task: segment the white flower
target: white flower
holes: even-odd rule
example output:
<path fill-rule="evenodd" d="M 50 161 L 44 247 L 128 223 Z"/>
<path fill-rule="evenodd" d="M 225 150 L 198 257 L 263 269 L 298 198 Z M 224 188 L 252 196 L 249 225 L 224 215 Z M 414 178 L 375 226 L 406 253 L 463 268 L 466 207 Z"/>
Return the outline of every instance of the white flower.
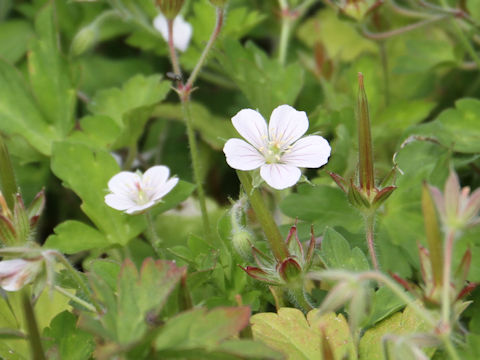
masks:
<path fill-rule="evenodd" d="M 239 139 L 229 139 L 225 145 L 223 150 L 226 156 L 226 161 L 232 168 L 245 171 L 260 168 L 260 175 L 270 186 L 276 189 L 284 189 L 297 183 L 301 175 L 300 167 L 317 168 L 327 163 L 331 150 L 329 143 L 322 136 L 312 135 L 301 138 L 308 129 L 309 123 L 305 112 L 298 111 L 288 105 L 282 105 L 273 110 L 267 130 L 267 124 L 263 117 L 258 112 L 251 109 L 243 109 L 232 118 L 232 122 L 239 134 L 249 142 Z"/>
<path fill-rule="evenodd" d="M 144 174 L 125 171 L 120 172 L 111 178 L 108 183 L 108 187 L 111 193 L 105 196 L 105 201 L 107 205 L 117 210 L 125 211 L 128 214 L 133 214 L 141 212 L 160 202 L 163 197 L 175 187 L 179 180 L 176 176 L 168 179 L 170 171 L 168 167 L 164 166 L 154 166 L 147 170 Z"/>
<path fill-rule="evenodd" d="M 17 291 L 27 284 L 34 280 L 38 273 L 41 271 L 43 263 L 43 258 L 31 259 L 33 260 L 16 259 L 0 261 L 0 287 L 7 291 Z"/>
<path fill-rule="evenodd" d="M 183 53 L 187 49 L 193 32 L 192 26 L 187 22 L 184 19 L 182 15 L 178 15 L 174 20 L 173 25 L 173 43 L 175 48 Z M 168 27 L 167 20 L 164 15 L 160 14 L 155 17 L 153 23 L 155 28 L 160 32 L 164 39 L 168 42 Z"/>

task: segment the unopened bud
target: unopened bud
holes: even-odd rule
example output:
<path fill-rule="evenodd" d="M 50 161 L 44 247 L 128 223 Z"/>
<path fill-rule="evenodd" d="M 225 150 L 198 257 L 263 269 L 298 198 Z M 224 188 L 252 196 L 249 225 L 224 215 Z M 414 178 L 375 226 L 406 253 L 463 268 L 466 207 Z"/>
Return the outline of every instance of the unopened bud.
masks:
<path fill-rule="evenodd" d="M 158 6 L 163 14 L 167 19 L 172 20 L 179 14 L 183 6 L 184 2 L 184 0 L 156 0 L 156 2 Z"/>
<path fill-rule="evenodd" d="M 292 283 L 296 281 L 298 279 L 302 272 L 302 268 L 301 267 L 295 259 L 291 258 L 287 258 L 287 259 L 281 262 L 278 266 L 278 270 L 277 270 L 281 278 L 287 283 Z"/>
<path fill-rule="evenodd" d="M 248 230 L 244 229 L 240 229 L 239 231 L 235 232 L 232 236 L 232 242 L 233 246 L 237 253 L 241 256 L 243 260 L 249 262 L 253 259 L 252 254 L 253 236 Z"/>
<path fill-rule="evenodd" d="M 78 56 L 91 49 L 97 40 L 98 34 L 96 26 L 92 24 L 82 28 L 75 36 L 73 40 L 71 45 L 70 52 L 73 56 Z"/>

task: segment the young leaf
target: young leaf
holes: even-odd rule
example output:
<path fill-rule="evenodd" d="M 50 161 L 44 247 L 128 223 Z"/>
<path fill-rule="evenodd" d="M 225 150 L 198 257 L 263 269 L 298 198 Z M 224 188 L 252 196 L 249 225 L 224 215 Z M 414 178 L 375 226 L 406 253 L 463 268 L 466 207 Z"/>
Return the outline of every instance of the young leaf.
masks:
<path fill-rule="evenodd" d="M 322 359 L 321 339 L 324 335 L 330 341 L 330 345 L 333 349 L 336 360 L 340 360 L 346 357 L 356 358 L 356 353 L 354 344 L 349 329 L 348 325 L 343 315 L 336 315 L 333 313 L 328 313 L 320 316 L 317 310 L 313 310 L 308 313 L 306 318 L 300 310 L 289 308 L 282 308 L 278 310 L 278 314 L 270 313 L 260 313 L 252 316 L 251 320 L 253 336 L 255 340 L 259 340 L 273 348 L 284 353 L 288 359 L 308 360 L 313 359 Z"/>

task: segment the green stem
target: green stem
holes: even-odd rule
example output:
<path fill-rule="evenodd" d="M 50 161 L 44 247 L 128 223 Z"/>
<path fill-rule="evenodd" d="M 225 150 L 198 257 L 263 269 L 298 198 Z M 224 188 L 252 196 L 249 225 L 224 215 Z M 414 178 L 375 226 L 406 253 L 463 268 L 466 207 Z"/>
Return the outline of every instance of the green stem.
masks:
<path fill-rule="evenodd" d="M 91 302 L 95 308 L 97 313 L 101 314 L 103 312 L 101 307 L 94 297 L 91 296 L 91 292 L 89 288 L 83 279 L 78 272 L 64 256 L 60 253 L 55 251 L 54 253 L 59 262 L 63 264 L 66 269 L 70 273 L 72 277 L 76 282 L 81 290 L 90 297 Z"/>
<path fill-rule="evenodd" d="M 304 313 L 306 313 L 311 310 L 313 309 L 313 307 L 308 301 L 304 290 L 303 287 L 299 287 L 301 288 L 289 289 L 288 291 L 289 295 L 293 298 L 294 303 L 299 306 Z"/>
<path fill-rule="evenodd" d="M 210 38 L 199 59 L 186 84 L 185 83 L 185 88 L 190 90 L 192 88 L 195 81 L 212 47 L 220 32 L 223 25 L 224 15 L 224 9 L 220 7 L 216 7 L 216 24 L 213 32 L 212 33 Z"/>
<path fill-rule="evenodd" d="M 190 103 L 189 99 L 181 99 L 182 109 L 183 115 L 186 123 L 187 133 L 192 163 L 194 179 L 196 184 L 196 189 L 203 221 L 204 234 L 206 238 L 210 243 L 213 241 L 212 236 L 212 232 L 206 205 L 206 201 L 202 179 L 200 164 L 199 153 L 196 139 L 193 124 L 193 120 L 190 111 Z"/>
<path fill-rule="evenodd" d="M 279 51 L 278 55 L 280 64 L 284 66 L 286 62 L 286 59 L 288 51 L 289 41 L 293 23 L 290 17 L 288 8 L 281 9 L 282 15 L 280 40 L 279 47 Z"/>
<path fill-rule="evenodd" d="M 138 152 L 137 146 L 136 143 L 129 146 L 128 151 L 127 157 L 122 167 L 123 170 L 130 170 L 137 156 Z"/>
<path fill-rule="evenodd" d="M 147 238 L 149 241 L 156 254 L 159 258 L 165 258 L 165 254 L 163 252 L 160 246 L 161 241 L 155 229 L 155 225 L 152 217 L 150 212 L 146 211 L 145 216 L 147 222 L 148 234 Z"/>
<path fill-rule="evenodd" d="M 1 190 L 8 206 L 12 212 L 14 208 L 14 202 L 15 196 L 17 192 L 17 185 L 14 172 L 13 167 L 9 153 L 6 145 L 2 135 L 0 133 L 0 180 Z"/>
<path fill-rule="evenodd" d="M 238 178 L 239 178 L 244 190 L 249 198 L 251 205 L 262 228 L 269 243 L 272 251 L 277 261 L 282 261 L 289 256 L 289 252 L 276 224 L 271 213 L 268 209 L 259 190 L 253 187 L 249 173 L 242 171 L 237 171 Z"/>
<path fill-rule="evenodd" d="M 378 43 L 379 47 L 382 66 L 383 75 L 384 79 L 384 84 L 385 102 L 385 106 L 388 106 L 390 102 L 390 91 L 389 80 L 388 59 L 386 49 L 386 45 L 383 41 Z"/>
<path fill-rule="evenodd" d="M 175 74 L 181 78 L 182 75 L 176 51 L 174 47 L 173 34 L 173 25 L 174 19 L 169 19 L 167 20 L 168 32 L 168 44 L 172 66 Z"/>
<path fill-rule="evenodd" d="M 22 304 L 25 317 L 26 324 L 28 329 L 28 337 L 31 349 L 32 360 L 46 360 L 46 359 L 42 345 L 39 331 L 33 307 L 30 298 L 28 290 L 24 289 L 21 294 L 22 300 Z"/>
<path fill-rule="evenodd" d="M 470 42 L 465 35 L 463 31 L 456 20 L 454 19 L 453 18 L 452 23 L 453 27 L 460 41 L 460 42 L 480 70 L 480 59 L 471 43 Z M 443 8 L 448 8 L 448 4 L 445 0 L 441 0 L 441 4 Z"/>
<path fill-rule="evenodd" d="M 447 353 L 448 353 L 450 360 L 460 360 L 460 358 L 449 336 L 446 336 L 442 338 L 442 340 L 444 345 Z"/>
<path fill-rule="evenodd" d="M 366 37 L 373 40 L 382 40 L 386 39 L 406 33 L 437 22 L 442 21 L 450 17 L 450 15 L 439 15 L 434 17 L 427 19 L 396 29 L 389 31 L 384 32 L 376 33 L 369 31 L 366 27 L 362 27 L 362 34 Z"/>
<path fill-rule="evenodd" d="M 54 288 L 57 291 L 63 295 L 69 298 L 82 306 L 93 312 L 96 312 L 96 308 L 94 306 L 87 302 L 72 294 L 64 289 L 60 287 L 55 285 Z"/>
<path fill-rule="evenodd" d="M 450 285 L 451 275 L 452 259 L 453 245 L 455 237 L 455 231 L 449 230 L 447 234 L 444 250 L 443 278 L 442 293 L 442 321 L 445 327 L 447 325 L 450 331 L 450 310 L 451 312 L 450 295 L 451 289 Z"/>
<path fill-rule="evenodd" d="M 375 216 L 374 214 L 370 214 L 365 216 L 366 236 L 367 244 L 371 260 L 375 270 L 379 271 L 379 265 L 375 249 L 374 234 Z"/>

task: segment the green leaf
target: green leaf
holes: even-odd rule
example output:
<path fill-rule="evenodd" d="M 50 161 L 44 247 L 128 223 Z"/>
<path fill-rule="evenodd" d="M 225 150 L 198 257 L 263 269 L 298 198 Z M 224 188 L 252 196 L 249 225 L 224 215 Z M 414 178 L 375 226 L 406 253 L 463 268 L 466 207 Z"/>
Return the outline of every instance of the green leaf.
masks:
<path fill-rule="evenodd" d="M 398 298 L 390 289 L 384 286 L 378 289 L 374 294 L 371 305 L 372 309 L 370 316 L 364 327 L 370 326 L 384 319 L 389 316 L 393 313 L 399 310 L 405 305 L 403 301 Z"/>
<path fill-rule="evenodd" d="M 476 153 L 480 152 L 480 128 L 477 121 L 480 114 L 480 101 L 476 99 L 463 98 L 455 102 L 455 108 L 451 108 L 443 111 L 434 121 L 412 128 L 409 132 L 410 134 L 421 135 L 436 138 L 444 145 L 452 148 L 455 152 L 470 153 Z"/>
<path fill-rule="evenodd" d="M 144 217 L 129 216 L 107 206 L 104 201 L 104 197 L 107 193 L 107 184 L 110 178 L 121 170 L 112 156 L 106 151 L 98 149 L 94 150 L 85 145 L 67 142 L 58 142 L 54 144 L 51 168 L 54 174 L 62 180 L 65 185 L 73 190 L 82 200 L 81 208 L 104 235 L 110 244 L 120 244 L 124 245 L 131 239 L 138 235 L 146 227 Z"/>
<path fill-rule="evenodd" d="M 317 13 L 317 15 L 306 21 L 301 25 L 298 31 L 298 38 L 302 41 L 309 47 L 313 47 L 316 43 L 320 43 L 324 45 L 330 58 L 344 60 L 342 61 L 350 62 L 357 58 L 361 53 L 368 52 L 377 52 L 377 46 L 373 41 L 365 39 L 359 33 L 349 22 L 340 20 L 332 10 L 328 9 L 323 9 Z"/>
<path fill-rule="evenodd" d="M 244 328 L 248 325 L 248 321 L 250 317 L 250 308 L 246 306 L 242 307 L 218 308 L 208 311 L 203 308 L 199 308 L 186 312 L 182 313 L 171 319 L 166 323 L 157 338 L 155 344 L 156 349 L 160 351 L 165 350 L 183 350 L 201 348 L 210 349 L 214 349 L 223 341 L 238 334 Z"/>
<path fill-rule="evenodd" d="M 342 235 L 331 228 L 327 227 L 325 231 L 321 246 L 320 255 L 328 267 L 334 269 L 341 269 L 357 271 L 366 271 L 370 269 L 369 263 L 363 252 L 357 247 L 351 249 L 349 244 L 345 238 Z"/>
<path fill-rule="evenodd" d="M 93 147 L 104 148 L 110 149 L 121 134 L 121 128 L 111 117 L 100 115 L 96 115 L 92 116 L 87 116 L 79 120 L 79 126 L 80 130 L 72 133 L 68 140 L 75 142 L 80 142 Z"/>
<path fill-rule="evenodd" d="M 77 319 L 74 315 L 67 311 L 64 311 L 56 316 L 51 322 L 49 327 L 45 328 L 43 332 L 43 337 L 49 340 L 45 341 L 45 346 L 49 359 L 89 360 L 95 347 L 95 343 L 92 335 L 80 329 L 78 329 L 76 325 Z"/>
<path fill-rule="evenodd" d="M 130 344 L 141 339 L 149 329 L 146 319 L 157 317 L 168 297 L 185 273 L 185 268 L 179 268 L 172 262 L 162 260 L 154 261 L 151 257 L 144 261 L 139 273 L 131 261 L 127 259 L 123 264 L 117 280 L 117 287 L 112 289 L 101 275 L 94 273 L 89 276 L 94 292 L 94 296 L 109 310 L 99 317 L 90 313 L 83 313 L 79 320 L 81 327 L 102 337 L 107 341 L 111 341 L 120 346 Z"/>
<path fill-rule="evenodd" d="M 304 79 L 304 71 L 298 63 L 293 63 L 284 67 L 275 59 L 271 59 L 260 49 L 249 41 L 244 48 L 238 41 L 226 41 L 224 45 L 224 52 L 219 54 L 219 60 L 226 73 L 236 84 L 247 98 L 252 108 L 257 109 L 268 119 L 273 109 L 282 104 L 293 104 L 302 88 Z"/>
<path fill-rule="evenodd" d="M 28 22 L 21 20 L 10 20 L 0 23 L 0 57 L 13 64 L 22 58 L 26 54 L 28 39 L 34 34 L 31 26 Z"/>
<path fill-rule="evenodd" d="M 114 145 L 114 149 L 135 143 L 144 131 L 144 127 L 153 110 L 154 106 L 165 98 L 170 89 L 171 84 L 167 81 L 161 81 L 161 76 L 157 75 L 146 77 L 142 75 L 137 75 L 127 81 L 122 88 L 113 88 L 99 91 L 94 98 L 89 104 L 89 110 L 96 115 L 104 115 L 113 119 L 121 129 L 121 133 Z"/>
<path fill-rule="evenodd" d="M 30 91 L 20 73 L 11 65 L 0 59 L 0 119 L 0 130 L 9 135 L 20 135 L 26 139 L 31 146 L 44 155 L 49 155 L 51 151 L 51 142 L 60 138 L 55 128 L 48 125 L 46 120 L 40 111 Z"/>
<path fill-rule="evenodd" d="M 312 186 L 308 185 L 298 186 L 298 193 L 290 194 L 281 202 L 280 207 L 283 213 L 293 218 L 297 217 L 302 220 L 315 223 L 315 228 L 317 232 L 323 232 L 327 226 L 341 226 L 353 233 L 362 229 L 362 219 L 359 213 L 349 205 L 345 194 L 339 188 L 324 185 Z"/>
<path fill-rule="evenodd" d="M 331 313 L 320 315 L 318 310 L 313 310 L 308 313 L 306 318 L 300 310 L 292 308 L 279 308 L 278 314 L 272 313 L 260 313 L 252 316 L 251 320 L 253 336 L 255 340 L 260 340 L 272 348 L 282 352 L 291 360 L 300 360 L 323 359 L 322 346 L 322 338 L 326 338 L 333 350 L 335 359 L 340 360 L 346 357 L 356 358 L 355 347 L 351 337 L 348 325 L 343 315 Z"/>
<path fill-rule="evenodd" d="M 99 249 L 107 247 L 111 245 L 109 241 L 102 233 L 90 226 L 75 220 L 67 220 L 54 228 L 55 234 L 48 237 L 43 247 L 56 249 L 67 254 L 73 254 L 81 251 L 85 251 L 93 249 Z"/>
<path fill-rule="evenodd" d="M 383 337 L 389 334 L 399 336 L 403 335 L 410 336 L 415 333 L 424 333 L 431 330 L 425 323 L 411 308 L 407 307 L 403 312 L 399 312 L 377 324 L 374 328 L 367 330 L 360 340 L 359 349 L 359 360 L 384 360 Z"/>
<path fill-rule="evenodd" d="M 63 137 L 72 129 L 75 121 L 74 114 L 76 103 L 76 90 L 72 84 L 67 63 L 59 51 L 58 46 L 58 36 L 54 22 L 54 12 L 52 4 L 48 4 L 37 14 L 35 26 L 37 34 L 37 38 L 32 44 L 28 60 L 29 75 L 33 92 L 38 102 L 39 107 L 48 121 L 57 129 L 59 134 Z"/>

